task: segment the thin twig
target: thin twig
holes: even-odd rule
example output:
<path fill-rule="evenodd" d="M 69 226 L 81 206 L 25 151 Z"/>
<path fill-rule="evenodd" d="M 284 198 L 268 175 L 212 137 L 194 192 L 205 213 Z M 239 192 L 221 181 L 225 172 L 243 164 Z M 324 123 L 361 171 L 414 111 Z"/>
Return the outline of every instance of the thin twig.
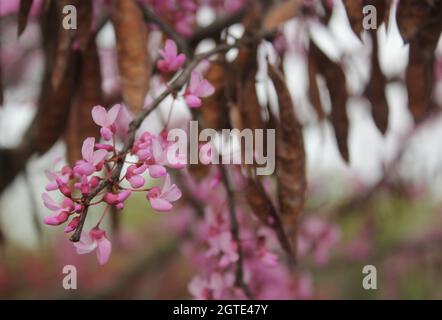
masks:
<path fill-rule="evenodd" d="M 243 257 L 242 246 L 240 240 L 238 218 L 237 220 L 234 198 L 234 196 L 229 184 L 227 173 L 224 165 L 220 165 L 220 169 L 222 176 L 223 183 L 225 187 L 227 194 L 227 199 L 229 212 L 230 222 L 230 227 L 233 240 L 237 244 L 238 258 L 236 265 L 236 269 L 235 276 L 236 285 L 243 289 L 244 292 L 249 299 L 253 299 L 253 294 L 248 286 L 244 281 L 243 262 Z"/>
<path fill-rule="evenodd" d="M 175 41 L 180 51 L 186 54 L 186 56 L 190 56 L 190 52 L 188 44 L 186 40 L 173 29 L 169 24 L 156 14 L 150 9 L 141 3 L 138 4 L 143 14 L 144 20 L 155 24 L 168 36 Z"/>

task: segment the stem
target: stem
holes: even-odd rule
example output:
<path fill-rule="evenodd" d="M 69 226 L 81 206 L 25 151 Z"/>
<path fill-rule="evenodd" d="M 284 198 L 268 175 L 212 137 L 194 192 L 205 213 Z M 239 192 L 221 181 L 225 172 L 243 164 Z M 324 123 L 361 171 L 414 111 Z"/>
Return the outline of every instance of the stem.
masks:
<path fill-rule="evenodd" d="M 220 169 L 222 174 L 222 178 L 227 192 L 227 198 L 229 211 L 230 223 L 230 229 L 233 239 L 237 245 L 238 253 L 238 260 L 236 266 L 236 285 L 243 289 L 244 292 L 248 299 L 254 299 L 253 294 L 248 286 L 244 281 L 243 262 L 243 255 L 241 243 L 239 235 L 239 226 L 236 214 L 236 212 L 233 193 L 230 187 L 228 179 L 226 170 L 224 165 L 220 165 Z"/>

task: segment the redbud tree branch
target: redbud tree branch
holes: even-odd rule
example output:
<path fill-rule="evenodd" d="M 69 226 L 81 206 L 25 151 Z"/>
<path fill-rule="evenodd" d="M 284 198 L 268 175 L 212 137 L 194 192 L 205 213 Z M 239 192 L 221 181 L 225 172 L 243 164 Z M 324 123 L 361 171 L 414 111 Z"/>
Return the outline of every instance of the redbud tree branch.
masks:
<path fill-rule="evenodd" d="M 253 35 L 242 38 L 231 44 L 223 43 L 206 52 L 197 55 L 186 65 L 184 69 L 157 98 L 132 121 L 129 127 L 128 136 L 121 151 L 118 154 L 115 167 L 110 178 L 104 180 L 94 189 L 88 195 L 83 201 L 84 210 L 80 217 L 79 223 L 73 234 L 70 238 L 72 242 L 79 242 L 87 215 L 88 209 L 91 202 L 100 192 L 109 187 L 118 183 L 124 164 L 126 155 L 129 153 L 134 143 L 136 132 L 140 127 L 142 123 L 161 103 L 167 97 L 172 94 L 177 94 L 188 81 L 193 70 L 197 67 L 199 63 L 219 53 L 226 52 L 231 49 L 259 42 L 259 41 L 274 34 L 274 30 L 263 30 Z"/>

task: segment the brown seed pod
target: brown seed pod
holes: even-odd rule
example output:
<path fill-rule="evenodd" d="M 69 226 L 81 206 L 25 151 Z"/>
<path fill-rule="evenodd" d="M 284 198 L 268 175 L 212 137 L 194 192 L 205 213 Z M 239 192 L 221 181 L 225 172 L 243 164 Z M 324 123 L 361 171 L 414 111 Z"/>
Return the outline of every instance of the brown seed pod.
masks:
<path fill-rule="evenodd" d="M 343 3 L 345 7 L 350 24 L 351 27 L 355 34 L 359 37 L 360 37 L 360 35 L 363 30 L 363 24 L 362 24 L 364 16 L 363 15 L 363 5 L 361 1 L 357 0 L 343 0 Z"/>
<path fill-rule="evenodd" d="M 135 0 L 115 0 L 114 5 L 112 19 L 115 30 L 118 59 L 118 64 L 122 87 L 123 98 L 126 103 L 135 114 L 139 113 L 143 106 L 145 97 L 148 90 L 150 78 L 150 60 L 147 49 L 148 34 L 146 25 L 143 19 L 142 13 Z"/>
<path fill-rule="evenodd" d="M 65 130 L 70 108 L 72 103 L 72 98 L 76 91 L 79 69 L 78 65 L 80 56 L 79 52 L 68 51 L 68 55 L 66 63 L 66 70 L 61 75 L 61 79 L 57 89 L 52 84 L 53 75 L 58 66 L 54 59 L 60 54 L 59 49 L 58 42 L 61 25 L 61 21 L 59 17 L 58 5 L 52 1 L 47 9 L 42 16 L 43 39 L 43 43 L 45 54 L 46 68 L 42 83 L 42 87 L 38 103 L 38 108 L 35 127 L 36 132 L 35 137 L 35 148 L 38 153 L 42 154 L 49 150 L 60 137 Z"/>
<path fill-rule="evenodd" d="M 371 33 L 372 37 L 373 46 L 371 70 L 371 77 L 366 89 L 365 95 L 371 104 L 371 110 L 374 121 L 376 125 L 382 134 L 386 133 L 388 126 L 389 111 L 388 104 L 386 96 L 386 90 L 387 80 L 381 69 L 378 56 L 378 41 L 376 33 Z"/>
<path fill-rule="evenodd" d="M 286 1 L 280 2 L 270 8 L 270 9 L 263 19 L 263 27 L 266 29 L 275 29 L 287 21 L 293 18 L 298 14 L 303 2 L 302 0 L 288 0 Z"/>
<path fill-rule="evenodd" d="M 80 48 L 83 52 L 87 48 L 91 34 L 92 20 L 93 10 L 92 5 L 92 1 L 88 1 L 76 0 L 75 5 L 77 9 L 77 16 L 78 24 L 77 26 L 78 28 L 76 32 L 76 37 L 79 43 Z"/>
<path fill-rule="evenodd" d="M 320 96 L 320 93 L 317 81 L 317 67 L 314 55 L 308 55 L 307 60 L 308 58 L 308 77 L 309 79 L 308 94 L 310 102 L 314 109 L 317 115 L 319 120 L 321 121 L 326 118 L 326 114 L 323 108 Z"/>
<path fill-rule="evenodd" d="M 401 0 L 398 5 L 396 17 L 399 30 L 405 42 L 409 42 L 413 38 L 431 21 L 436 23 L 441 21 L 442 17 L 442 1 L 426 0 Z"/>
<path fill-rule="evenodd" d="M 65 135 L 65 139 L 67 146 L 67 160 L 72 166 L 81 156 L 81 151 L 82 141 L 88 137 L 99 137 L 99 128 L 93 121 L 91 115 L 91 111 L 94 106 L 99 105 L 102 101 L 101 76 L 100 63 L 95 38 L 91 38 L 81 57 L 81 66 L 80 85 L 74 102 L 70 112 L 67 129 Z"/>
<path fill-rule="evenodd" d="M 200 109 L 202 117 L 206 126 L 216 130 L 220 130 L 228 127 L 228 116 L 226 104 L 226 99 L 225 84 L 226 80 L 225 73 L 225 66 L 220 63 L 212 63 L 205 75 L 205 78 L 215 87 L 215 92 L 211 96 L 204 98 L 202 106 Z"/>
<path fill-rule="evenodd" d="M 346 79 L 345 74 L 339 65 L 334 62 L 326 55 L 312 42 L 310 42 L 310 49 L 309 54 L 314 55 L 317 63 L 318 69 L 325 79 L 329 91 L 331 103 L 331 122 L 334 128 L 338 148 L 343 159 L 347 162 L 349 162 L 348 140 L 349 128 L 349 122 L 346 107 L 348 96 L 346 85 Z"/>
<path fill-rule="evenodd" d="M 277 68 L 270 65 L 268 67 L 270 77 L 274 85 L 278 95 L 279 113 L 279 124 L 276 131 L 277 135 L 276 140 L 276 172 L 278 187 L 278 198 L 280 214 L 283 224 L 290 236 L 292 243 L 292 249 L 296 250 L 296 230 L 299 217 L 304 205 L 307 182 L 306 177 L 306 165 L 304 144 L 301 126 L 295 115 L 293 103 L 283 75 Z"/>
<path fill-rule="evenodd" d="M 433 97 L 433 93 L 435 82 L 435 76 L 434 72 L 435 62 L 435 52 L 442 30 L 442 1 L 438 1 L 426 6 L 435 10 L 429 12 L 426 23 L 421 25 L 410 40 L 409 63 L 406 73 L 406 82 L 408 93 L 409 105 L 409 109 L 413 116 L 415 122 L 419 122 L 425 118 L 432 110 L 436 106 Z"/>
<path fill-rule="evenodd" d="M 26 28 L 28 20 L 29 13 L 32 7 L 33 1 L 34 0 L 21 0 L 18 15 L 18 34 L 19 38 Z"/>

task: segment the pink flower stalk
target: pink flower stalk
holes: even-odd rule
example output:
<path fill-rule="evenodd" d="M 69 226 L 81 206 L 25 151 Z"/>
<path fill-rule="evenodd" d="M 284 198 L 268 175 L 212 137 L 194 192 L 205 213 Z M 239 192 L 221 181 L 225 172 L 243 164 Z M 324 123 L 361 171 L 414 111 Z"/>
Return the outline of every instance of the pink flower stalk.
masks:
<path fill-rule="evenodd" d="M 49 209 L 54 212 L 54 214 L 45 218 L 44 221 L 45 224 L 54 226 L 59 225 L 67 221 L 69 217 L 72 213 L 81 212 L 81 206 L 75 203 L 70 199 L 65 197 L 61 204 L 61 205 L 57 203 L 52 199 L 48 193 L 42 193 L 42 197 L 44 205 Z"/>
<path fill-rule="evenodd" d="M 159 50 L 162 59 L 158 61 L 157 66 L 159 70 L 166 73 L 171 72 L 175 72 L 179 70 L 185 62 L 186 58 L 184 53 L 178 54 L 177 47 L 176 43 L 171 39 L 166 40 L 164 50 Z"/>
<path fill-rule="evenodd" d="M 153 209 L 160 212 L 165 212 L 170 211 L 173 207 L 172 202 L 176 201 L 181 198 L 181 192 L 175 184 L 171 184 L 170 178 L 169 174 L 167 174 L 162 188 L 157 187 L 153 187 L 147 194 L 147 198 L 149 201 Z"/>
<path fill-rule="evenodd" d="M 119 209 L 123 209 L 124 207 L 124 203 L 130 196 L 132 191 L 126 190 L 116 194 L 112 193 L 106 193 L 106 194 L 103 199 L 105 202 L 111 205 L 115 206 Z"/>
<path fill-rule="evenodd" d="M 94 151 L 95 139 L 96 138 L 90 137 L 83 141 L 82 152 L 83 159 L 77 162 L 74 168 L 74 173 L 80 176 L 84 175 L 88 176 L 97 170 L 100 170 L 104 162 L 105 157 L 108 153 L 107 151 L 102 149 Z"/>
<path fill-rule="evenodd" d="M 111 242 L 107 239 L 105 231 L 100 229 L 97 226 L 88 233 L 84 232 L 82 233 L 79 242 L 74 243 L 74 245 L 78 254 L 86 254 L 96 250 L 98 261 L 101 265 L 106 264 L 109 259 L 112 250 L 112 246 Z"/>
<path fill-rule="evenodd" d="M 189 107 L 193 108 L 197 108 L 201 106 L 202 102 L 200 98 L 208 97 L 213 94 L 215 90 L 213 86 L 206 80 L 201 78 L 203 77 L 197 72 L 192 72 L 189 84 L 184 94 L 185 100 Z"/>
<path fill-rule="evenodd" d="M 115 105 L 108 111 L 102 106 L 95 106 L 92 110 L 92 117 L 94 121 L 97 125 L 101 126 L 100 133 L 103 139 L 107 141 L 112 139 L 116 129 L 114 124 L 116 120 L 120 110 L 121 106 L 119 104 Z"/>

